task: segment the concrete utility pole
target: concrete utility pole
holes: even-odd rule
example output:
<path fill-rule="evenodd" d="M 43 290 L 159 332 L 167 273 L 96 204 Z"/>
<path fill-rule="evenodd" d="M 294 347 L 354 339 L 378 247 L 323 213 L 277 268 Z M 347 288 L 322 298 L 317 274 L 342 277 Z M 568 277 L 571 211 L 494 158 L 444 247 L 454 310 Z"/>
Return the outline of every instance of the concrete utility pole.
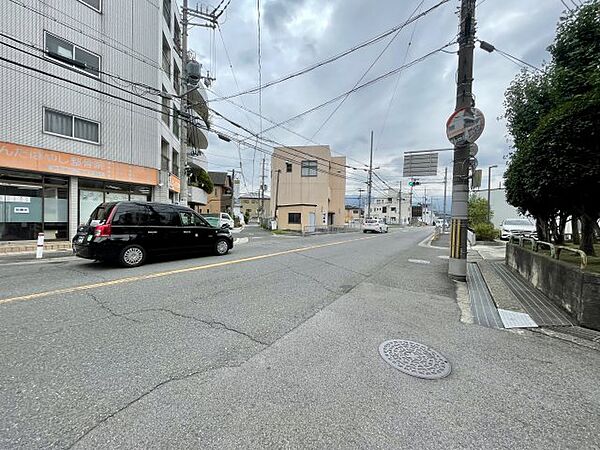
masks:
<path fill-rule="evenodd" d="M 453 278 L 460 281 L 466 281 L 467 235 L 468 213 L 468 189 L 469 157 L 470 143 L 456 144 L 454 150 L 453 182 L 452 191 L 452 214 L 450 256 L 448 273 Z M 455 110 L 474 106 L 474 98 L 472 94 L 473 68 L 473 58 L 475 31 L 475 12 L 476 0 L 462 0 L 461 5 L 458 61 L 456 105 Z"/>
<path fill-rule="evenodd" d="M 261 214 L 261 218 L 265 218 L 264 209 L 264 197 L 265 191 L 264 193 L 265 183 L 265 157 L 263 157 L 262 164 L 261 182 L 260 189 L 260 196 Z"/>
<path fill-rule="evenodd" d="M 401 189 L 402 184 L 400 180 L 399 184 L 398 193 L 398 224 L 401 225 L 402 223 L 401 203 L 402 200 L 401 197 L 402 194 Z"/>
<path fill-rule="evenodd" d="M 180 166 L 183 170 L 183 174 L 180 173 L 180 192 L 179 199 L 180 203 L 188 207 L 187 158 L 187 148 L 188 122 L 189 117 L 188 112 L 187 92 L 189 88 L 187 83 L 188 77 L 187 69 L 188 57 L 188 0 L 183 0 L 182 25 L 182 78 L 181 82 L 182 86 L 182 91 L 185 95 L 181 99 L 181 110 L 186 120 L 181 121 L 181 126 L 182 132 L 180 138 Z"/>
<path fill-rule="evenodd" d="M 277 220 L 278 216 L 278 202 L 279 188 L 279 184 L 281 169 L 277 169 L 276 191 L 275 196 L 274 212 L 275 220 Z"/>
<path fill-rule="evenodd" d="M 371 131 L 370 146 L 370 159 L 368 175 L 368 187 L 367 185 L 368 191 L 368 196 L 367 203 L 368 201 L 367 214 L 367 218 L 370 218 L 371 197 L 372 185 L 373 158 L 373 131 Z"/>
<path fill-rule="evenodd" d="M 488 185 L 487 200 L 488 204 L 487 219 L 488 223 L 491 222 L 491 202 L 490 204 L 491 196 L 491 172 L 492 168 L 496 168 L 499 166 L 495 165 L 492 165 L 488 167 Z"/>
<path fill-rule="evenodd" d="M 443 215 L 443 219 L 442 230 L 445 234 L 446 228 L 446 222 L 447 218 L 446 213 L 447 191 L 447 181 L 448 169 L 446 166 L 444 174 L 444 184 Z"/>

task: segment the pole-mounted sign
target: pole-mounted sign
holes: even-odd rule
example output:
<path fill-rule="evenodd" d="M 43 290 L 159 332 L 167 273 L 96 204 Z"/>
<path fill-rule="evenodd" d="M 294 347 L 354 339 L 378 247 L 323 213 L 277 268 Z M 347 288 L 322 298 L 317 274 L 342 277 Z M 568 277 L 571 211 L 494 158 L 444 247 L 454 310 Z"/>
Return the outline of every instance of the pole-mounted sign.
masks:
<path fill-rule="evenodd" d="M 485 126 L 485 119 L 483 114 L 479 109 L 472 107 L 467 107 L 458 110 L 453 113 L 448 120 L 446 126 L 446 131 L 448 139 L 455 145 L 472 144 L 481 136 Z"/>

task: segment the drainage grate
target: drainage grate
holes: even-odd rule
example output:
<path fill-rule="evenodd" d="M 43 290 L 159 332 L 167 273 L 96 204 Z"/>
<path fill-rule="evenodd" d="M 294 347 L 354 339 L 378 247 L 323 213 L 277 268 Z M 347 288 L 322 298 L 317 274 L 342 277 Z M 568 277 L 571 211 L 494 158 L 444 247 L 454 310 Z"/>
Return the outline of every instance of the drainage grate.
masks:
<path fill-rule="evenodd" d="M 407 340 L 389 340 L 382 343 L 379 347 L 379 352 L 382 358 L 391 365 L 402 372 L 415 377 L 427 379 L 437 379 L 445 377 L 451 373 L 451 365 L 445 357 L 436 351 L 422 344 Z"/>

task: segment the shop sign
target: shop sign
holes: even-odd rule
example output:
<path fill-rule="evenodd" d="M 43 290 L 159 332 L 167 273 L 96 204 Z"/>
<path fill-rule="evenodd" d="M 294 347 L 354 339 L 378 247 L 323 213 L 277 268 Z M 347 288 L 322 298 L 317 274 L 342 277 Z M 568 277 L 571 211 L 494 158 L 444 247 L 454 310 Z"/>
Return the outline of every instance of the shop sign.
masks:
<path fill-rule="evenodd" d="M 29 214 L 30 211 L 28 207 L 14 207 L 14 210 L 13 210 L 15 214 Z"/>
<path fill-rule="evenodd" d="M 39 172 L 92 178 L 150 185 L 158 185 L 158 170 L 150 168 L 96 158 L 33 147 L 4 142 L 0 142 L 0 167 L 14 168 Z"/>

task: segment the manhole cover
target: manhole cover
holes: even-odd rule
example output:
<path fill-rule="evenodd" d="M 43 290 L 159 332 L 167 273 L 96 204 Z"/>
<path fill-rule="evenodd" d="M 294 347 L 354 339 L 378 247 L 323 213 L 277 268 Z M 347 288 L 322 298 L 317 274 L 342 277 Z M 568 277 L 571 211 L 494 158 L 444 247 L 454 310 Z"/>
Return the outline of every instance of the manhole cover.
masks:
<path fill-rule="evenodd" d="M 407 340 L 389 340 L 382 343 L 379 347 L 379 353 L 384 360 L 397 369 L 411 376 L 427 379 L 437 379 L 445 377 L 451 373 L 451 364 L 445 357 L 436 351 L 422 344 Z"/>

